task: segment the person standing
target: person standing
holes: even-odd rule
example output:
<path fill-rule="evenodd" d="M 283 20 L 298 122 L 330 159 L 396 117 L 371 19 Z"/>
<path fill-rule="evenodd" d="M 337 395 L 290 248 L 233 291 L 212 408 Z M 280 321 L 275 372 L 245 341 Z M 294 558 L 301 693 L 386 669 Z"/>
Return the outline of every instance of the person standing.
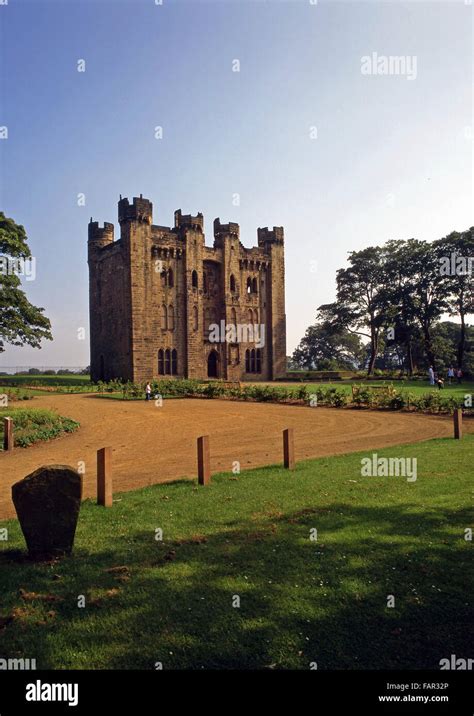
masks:
<path fill-rule="evenodd" d="M 459 384 L 461 384 L 463 375 L 462 371 L 463 370 L 459 367 L 456 372 L 457 382 Z"/>
<path fill-rule="evenodd" d="M 448 370 L 447 375 L 449 384 L 453 383 L 452 382 L 452 380 L 455 376 L 454 369 L 452 366 L 448 368 Z"/>
<path fill-rule="evenodd" d="M 148 401 L 151 399 L 151 386 L 149 382 L 147 382 L 145 390 L 146 396 L 145 398 L 147 402 Z"/>
<path fill-rule="evenodd" d="M 428 374 L 429 380 L 430 385 L 434 386 L 435 382 L 435 377 L 434 370 L 432 366 L 430 366 L 428 370 Z"/>

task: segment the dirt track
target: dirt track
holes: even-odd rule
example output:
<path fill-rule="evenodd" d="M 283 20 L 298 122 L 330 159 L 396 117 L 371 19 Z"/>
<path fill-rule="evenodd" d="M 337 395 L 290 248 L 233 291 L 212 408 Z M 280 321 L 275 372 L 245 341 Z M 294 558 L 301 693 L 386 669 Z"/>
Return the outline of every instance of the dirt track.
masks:
<path fill-rule="evenodd" d="M 47 395 L 34 399 L 34 407 L 56 408 L 60 414 L 78 420 L 82 425 L 76 433 L 45 443 L 39 443 L 26 449 L 18 448 L 11 453 L 0 454 L 0 519 L 14 516 L 10 486 L 43 464 L 68 464 L 77 467 L 79 461 L 85 462 L 84 497 L 96 496 L 96 450 L 105 446 L 113 446 L 114 493 L 182 477 L 196 477 L 196 437 L 209 433 L 211 440 L 211 467 L 213 472 L 230 471 L 234 460 L 240 461 L 242 469 L 281 462 L 281 431 L 287 427 L 295 427 L 295 450 L 297 459 L 344 453 L 412 442 L 452 435 L 451 418 L 398 413 L 347 410 L 195 399 L 167 400 L 160 409 L 151 402 L 127 402 L 103 399 L 90 395 Z"/>

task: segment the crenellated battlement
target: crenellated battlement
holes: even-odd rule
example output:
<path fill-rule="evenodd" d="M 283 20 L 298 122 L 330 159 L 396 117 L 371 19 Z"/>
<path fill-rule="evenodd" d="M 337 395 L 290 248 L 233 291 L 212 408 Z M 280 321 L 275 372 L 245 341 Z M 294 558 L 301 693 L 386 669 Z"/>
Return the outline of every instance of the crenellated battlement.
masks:
<path fill-rule="evenodd" d="M 120 223 L 127 221 L 134 221 L 151 225 L 152 224 L 153 206 L 151 202 L 140 194 L 140 197 L 134 197 L 131 205 L 128 199 L 120 197 L 118 204 L 118 219 Z"/>
<path fill-rule="evenodd" d="M 239 224 L 234 222 L 230 222 L 226 224 L 221 224 L 220 219 L 216 218 L 213 224 L 214 234 L 214 238 L 218 239 L 226 237 L 236 238 L 238 239 L 240 235 L 240 229 Z"/>
<path fill-rule="evenodd" d="M 114 242 L 114 224 L 105 221 L 103 227 L 99 227 L 99 222 L 93 221 L 92 216 L 88 226 L 88 241 L 100 245 L 105 245 Z"/>
<path fill-rule="evenodd" d="M 181 228 L 189 228 L 197 230 L 203 232 L 204 226 L 204 222 L 203 215 L 200 211 L 196 216 L 190 214 L 186 215 L 183 215 L 181 209 L 179 209 L 174 212 L 174 225 L 175 229 L 179 230 Z"/>
<path fill-rule="evenodd" d="M 263 247 L 267 244 L 271 243 L 282 244 L 284 243 L 284 231 L 283 227 L 276 227 L 274 226 L 272 231 L 267 227 L 257 229 L 258 245 Z"/>

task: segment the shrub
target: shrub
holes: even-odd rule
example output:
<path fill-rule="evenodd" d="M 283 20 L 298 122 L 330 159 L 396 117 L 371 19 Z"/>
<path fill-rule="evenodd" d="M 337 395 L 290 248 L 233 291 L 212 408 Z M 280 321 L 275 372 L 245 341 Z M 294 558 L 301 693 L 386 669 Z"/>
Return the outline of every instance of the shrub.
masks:
<path fill-rule="evenodd" d="M 39 441 L 48 440 L 58 436 L 64 433 L 72 432 L 79 427 L 79 423 L 69 418 L 61 416 L 54 411 L 42 409 L 20 409 L 4 409 L 0 410 L 0 436 L 1 446 L 3 446 L 3 417 L 12 417 L 14 426 L 14 437 L 15 445 L 22 447 L 26 447 Z"/>

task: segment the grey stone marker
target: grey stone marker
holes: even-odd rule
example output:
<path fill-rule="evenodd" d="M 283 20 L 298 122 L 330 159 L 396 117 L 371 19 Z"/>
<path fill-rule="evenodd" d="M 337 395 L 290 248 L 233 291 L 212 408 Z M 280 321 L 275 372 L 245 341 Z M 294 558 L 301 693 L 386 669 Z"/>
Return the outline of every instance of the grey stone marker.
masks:
<path fill-rule="evenodd" d="M 12 498 L 27 545 L 30 556 L 37 559 L 70 554 L 72 550 L 82 495 L 82 476 L 72 467 L 64 465 L 52 465 L 41 467 L 12 486 Z"/>

